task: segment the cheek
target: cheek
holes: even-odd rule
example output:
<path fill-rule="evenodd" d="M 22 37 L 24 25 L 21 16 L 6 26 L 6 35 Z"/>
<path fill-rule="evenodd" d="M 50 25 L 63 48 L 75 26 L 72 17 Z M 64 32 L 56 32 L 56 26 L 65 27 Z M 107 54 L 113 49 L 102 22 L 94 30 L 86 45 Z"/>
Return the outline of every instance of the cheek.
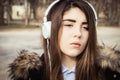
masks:
<path fill-rule="evenodd" d="M 68 32 L 69 34 L 68 30 L 64 29 L 66 28 L 61 27 L 59 31 L 59 36 L 58 37 L 59 43 L 61 43 L 68 40 L 70 38 Z"/>
<path fill-rule="evenodd" d="M 83 38 L 84 40 L 83 41 L 87 42 L 89 37 L 89 32 L 85 32 L 84 34 L 83 32 Z"/>
<path fill-rule="evenodd" d="M 63 33 L 59 35 L 59 45 L 60 47 L 66 44 L 67 39 L 68 39 L 66 35 Z M 64 35 L 63 36 L 63 34 L 64 34 Z"/>
<path fill-rule="evenodd" d="M 66 47 L 67 46 L 67 42 L 69 38 L 68 33 L 68 31 L 67 30 L 63 30 L 63 29 L 62 27 L 59 31 L 58 37 L 58 41 L 60 49 L 61 51 L 61 49 Z"/>

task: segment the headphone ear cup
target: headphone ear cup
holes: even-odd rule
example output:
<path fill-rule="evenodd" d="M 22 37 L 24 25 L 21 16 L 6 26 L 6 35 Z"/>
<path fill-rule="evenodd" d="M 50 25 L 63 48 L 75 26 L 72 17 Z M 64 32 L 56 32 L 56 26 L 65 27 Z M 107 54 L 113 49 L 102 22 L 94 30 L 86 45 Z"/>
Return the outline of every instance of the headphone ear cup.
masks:
<path fill-rule="evenodd" d="M 51 21 L 48 21 L 43 23 L 42 32 L 43 36 L 45 39 L 49 39 L 50 38 L 51 30 Z"/>

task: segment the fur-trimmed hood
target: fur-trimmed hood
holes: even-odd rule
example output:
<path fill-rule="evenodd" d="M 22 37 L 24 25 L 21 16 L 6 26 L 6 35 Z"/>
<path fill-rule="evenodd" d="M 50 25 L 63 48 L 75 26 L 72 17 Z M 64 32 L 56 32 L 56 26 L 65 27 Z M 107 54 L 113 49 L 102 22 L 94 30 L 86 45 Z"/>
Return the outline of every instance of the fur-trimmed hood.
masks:
<path fill-rule="evenodd" d="M 19 56 L 9 65 L 9 69 L 10 77 L 14 80 L 18 80 L 19 78 L 23 78 L 20 80 L 27 80 L 27 79 L 29 76 L 29 71 L 30 69 L 34 69 L 39 70 L 42 65 L 42 60 L 41 62 L 40 57 L 37 53 L 26 51 L 28 50 L 22 50 L 19 54 Z M 97 64 L 99 66 L 103 69 L 109 68 L 110 69 L 114 71 L 116 71 L 120 73 L 120 51 L 114 49 L 106 46 L 100 46 L 98 47 L 99 49 L 98 54 L 96 58 Z"/>
<path fill-rule="evenodd" d="M 104 46 L 99 46 L 99 50 L 98 53 L 99 53 L 96 59 L 97 63 L 100 67 L 104 69 L 109 68 L 114 71 L 116 71 L 120 73 L 120 51 L 118 50 L 113 49 L 115 48 L 111 48 L 107 46 L 103 45 Z"/>
<path fill-rule="evenodd" d="M 9 66 L 9 70 L 7 71 L 11 74 L 8 75 L 14 80 L 20 80 L 18 79 L 23 80 L 28 80 L 29 75 L 29 71 L 30 69 L 34 69 L 39 70 L 39 69 L 42 65 L 42 63 L 40 59 L 40 57 L 37 53 L 33 52 L 30 52 L 26 50 L 22 50 L 19 54 L 19 55 Z"/>

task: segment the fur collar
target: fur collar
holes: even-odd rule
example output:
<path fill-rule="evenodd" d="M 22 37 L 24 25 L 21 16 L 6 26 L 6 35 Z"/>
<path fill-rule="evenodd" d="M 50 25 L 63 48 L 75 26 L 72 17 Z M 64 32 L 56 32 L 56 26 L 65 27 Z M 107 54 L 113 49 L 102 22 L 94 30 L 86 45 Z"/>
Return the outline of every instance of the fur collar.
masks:
<path fill-rule="evenodd" d="M 30 69 L 34 69 L 39 70 L 40 66 L 42 66 L 42 64 L 40 60 L 40 58 L 38 54 L 34 52 L 30 52 L 26 50 L 22 50 L 19 54 L 19 55 L 9 66 L 9 68 L 8 73 L 9 71 L 9 76 L 14 80 L 20 80 L 18 79 L 23 80 L 28 80 L 29 72 Z"/>
<path fill-rule="evenodd" d="M 9 69 L 10 77 L 14 80 L 18 80 L 20 78 L 24 78 L 21 80 L 25 79 L 26 80 L 29 76 L 29 71 L 30 69 L 34 69 L 39 70 L 39 69 L 42 65 L 42 63 L 40 59 L 40 57 L 37 53 L 26 51 L 28 50 L 22 50 L 19 54 L 19 56 L 9 65 Z M 120 51 L 114 49 L 106 46 L 101 46 L 97 47 L 99 48 L 98 54 L 96 58 L 97 64 L 103 69 L 109 68 L 114 71 L 120 72 Z"/>
<path fill-rule="evenodd" d="M 98 53 L 99 53 L 96 59 L 97 63 L 100 67 L 104 69 L 108 68 L 114 71 L 116 71 L 120 73 L 120 51 L 116 50 L 113 48 L 111 48 L 107 46 L 103 45 L 104 46 L 99 46 L 99 50 Z"/>

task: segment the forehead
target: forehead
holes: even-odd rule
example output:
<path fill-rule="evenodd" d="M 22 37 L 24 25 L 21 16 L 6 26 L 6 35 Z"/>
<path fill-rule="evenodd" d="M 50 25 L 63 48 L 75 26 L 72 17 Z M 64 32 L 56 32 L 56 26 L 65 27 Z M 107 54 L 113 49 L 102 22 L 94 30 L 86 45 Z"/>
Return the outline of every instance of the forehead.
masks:
<path fill-rule="evenodd" d="M 76 7 L 72 7 L 74 8 L 71 8 L 65 12 L 63 16 L 63 21 L 65 19 L 69 19 L 82 20 L 86 21 L 86 17 L 83 11 L 80 9 Z"/>

